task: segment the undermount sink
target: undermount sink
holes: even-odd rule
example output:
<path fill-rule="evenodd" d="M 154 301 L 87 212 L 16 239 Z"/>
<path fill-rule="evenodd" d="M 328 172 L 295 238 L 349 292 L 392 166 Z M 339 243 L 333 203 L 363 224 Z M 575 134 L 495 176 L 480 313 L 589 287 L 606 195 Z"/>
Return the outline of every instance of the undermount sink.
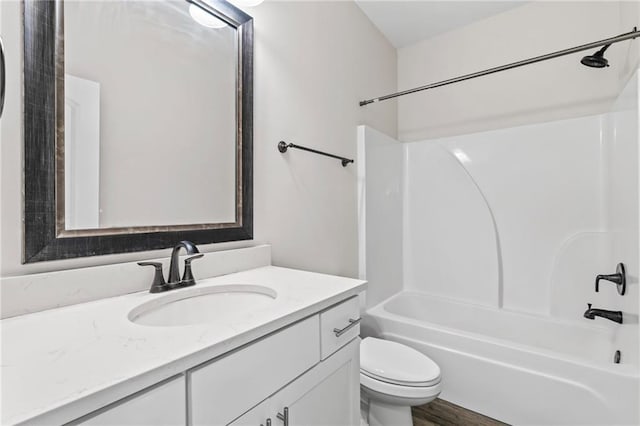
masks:
<path fill-rule="evenodd" d="M 236 284 L 209 287 L 193 288 L 181 291 L 171 292 L 167 295 L 142 304 L 130 311 L 128 319 L 136 324 L 151 326 L 183 326 L 204 323 L 227 321 L 235 319 L 250 312 L 267 306 L 275 301 L 277 294 L 272 288 L 256 285 Z"/>

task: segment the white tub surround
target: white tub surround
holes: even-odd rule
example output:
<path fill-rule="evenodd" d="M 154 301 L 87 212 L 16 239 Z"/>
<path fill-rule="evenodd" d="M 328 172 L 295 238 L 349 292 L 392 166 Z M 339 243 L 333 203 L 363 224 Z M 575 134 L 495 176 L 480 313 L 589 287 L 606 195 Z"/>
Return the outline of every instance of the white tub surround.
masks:
<path fill-rule="evenodd" d="M 363 281 L 270 266 L 199 281 L 196 286 L 158 294 L 141 292 L 2 320 L 2 424 L 59 424 L 71 421 L 238 348 L 306 318 L 322 324 L 323 314 L 316 314 L 363 291 L 367 283 Z M 226 285 L 247 284 L 268 287 L 277 293 L 274 302 L 237 317 L 233 322 L 214 322 L 184 326 L 144 326 L 135 324 L 128 319 L 129 312 L 143 303 L 193 289 Z M 320 352 L 313 358 L 320 363 Z M 294 329 L 297 325 L 284 330 Z M 312 328 L 317 333 L 318 327 Z"/>
<path fill-rule="evenodd" d="M 620 85 L 623 89 L 608 113 L 401 144 L 368 128 L 360 129 L 359 160 L 367 160 L 358 179 L 363 180 L 359 215 L 367 220 L 361 227 L 361 274 L 372 286 L 369 307 L 368 335 L 396 340 L 420 350 L 442 367 L 443 399 L 503 421 L 520 424 L 637 424 L 640 418 L 637 402 L 640 388 L 638 326 L 639 285 L 629 285 L 623 297 L 610 282 L 594 291 L 595 276 L 613 273 L 619 261 L 625 265 L 629 284 L 639 277 L 638 175 L 638 73 Z M 623 324 L 583 316 L 590 302 L 594 308 L 623 312 Z M 621 353 L 620 364 L 612 363 L 617 350 Z M 401 225 L 404 232 L 387 233 Z M 404 161 L 398 166 L 399 151 Z M 391 190 L 401 184 L 401 192 Z"/>
<path fill-rule="evenodd" d="M 367 292 L 367 306 L 373 306 L 394 294 L 402 290 L 403 276 L 403 173 L 405 155 L 403 149 L 403 144 L 388 136 L 367 126 L 358 126 L 357 159 L 356 165 L 358 176 L 358 196 L 359 278 L 367 280 L 370 285 Z"/>

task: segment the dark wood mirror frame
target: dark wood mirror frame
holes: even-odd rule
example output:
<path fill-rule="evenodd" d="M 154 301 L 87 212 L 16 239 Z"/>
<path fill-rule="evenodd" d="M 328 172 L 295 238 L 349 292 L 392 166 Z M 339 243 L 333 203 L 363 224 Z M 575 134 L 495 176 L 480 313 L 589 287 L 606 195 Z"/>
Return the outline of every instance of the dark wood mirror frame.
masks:
<path fill-rule="evenodd" d="M 253 239 L 253 21 L 251 17 L 224 0 L 188 0 L 204 8 L 236 29 L 238 48 L 237 102 L 236 111 L 237 122 L 236 137 L 237 152 L 236 183 L 237 204 L 236 221 L 231 224 L 202 224 L 171 226 L 158 226 L 70 231 L 60 227 L 60 212 L 64 207 L 64 185 L 57 184 L 60 178 L 59 169 L 64 166 L 64 151 L 59 149 L 64 142 L 64 96 L 59 96 L 60 88 L 64 89 L 63 0 L 24 0 L 24 150 L 23 263 L 159 249 L 171 247 L 181 239 L 201 244 Z"/>

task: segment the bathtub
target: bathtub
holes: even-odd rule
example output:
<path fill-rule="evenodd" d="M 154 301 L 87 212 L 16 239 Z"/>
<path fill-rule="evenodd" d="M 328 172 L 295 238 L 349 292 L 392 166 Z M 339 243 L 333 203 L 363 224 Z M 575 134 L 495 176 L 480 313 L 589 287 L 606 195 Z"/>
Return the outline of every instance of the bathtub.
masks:
<path fill-rule="evenodd" d="M 553 319 L 464 303 L 417 292 L 403 291 L 369 310 L 363 316 L 362 335 L 381 337 L 408 345 L 427 355 L 441 366 L 443 380 L 442 399 L 505 422 L 518 425 L 637 425 L 640 420 L 638 410 L 640 394 L 638 368 L 633 364 L 614 364 L 612 360 L 614 351 L 612 330 L 607 327 Z"/>

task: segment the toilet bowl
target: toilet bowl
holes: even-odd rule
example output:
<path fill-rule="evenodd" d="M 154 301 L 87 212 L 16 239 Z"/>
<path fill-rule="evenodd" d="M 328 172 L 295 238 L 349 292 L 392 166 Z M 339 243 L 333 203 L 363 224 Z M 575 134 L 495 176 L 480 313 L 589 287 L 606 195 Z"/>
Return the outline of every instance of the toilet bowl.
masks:
<path fill-rule="evenodd" d="M 362 394 L 366 407 L 366 417 L 370 426 L 412 426 L 411 407 L 425 404 L 436 398 L 439 394 L 441 389 L 440 370 L 439 366 L 425 355 L 412 348 L 399 343 L 375 338 L 367 337 L 360 342 L 360 382 Z"/>

